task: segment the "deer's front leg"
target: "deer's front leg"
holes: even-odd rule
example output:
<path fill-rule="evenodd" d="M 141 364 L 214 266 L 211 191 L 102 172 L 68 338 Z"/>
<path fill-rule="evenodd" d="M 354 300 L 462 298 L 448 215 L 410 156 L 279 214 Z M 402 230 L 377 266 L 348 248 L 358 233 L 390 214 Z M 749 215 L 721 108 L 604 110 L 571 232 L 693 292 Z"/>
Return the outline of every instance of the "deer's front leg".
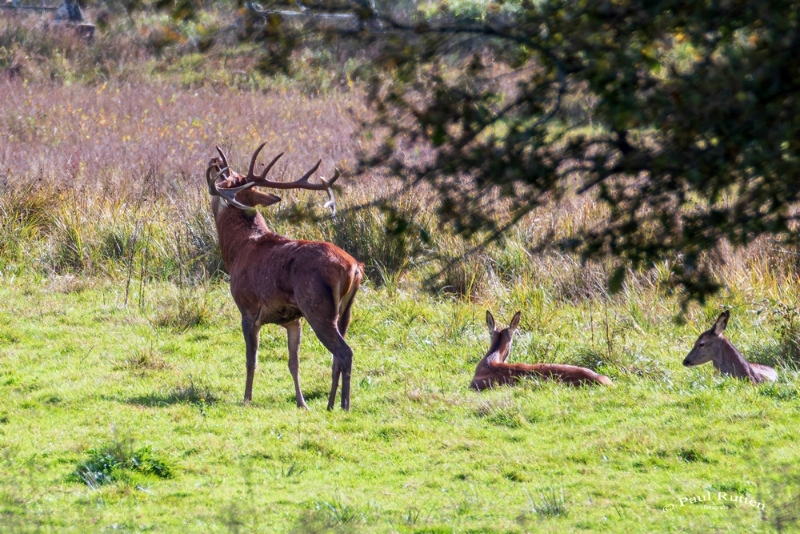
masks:
<path fill-rule="evenodd" d="M 248 403 L 252 402 L 252 389 L 255 370 L 257 366 L 257 356 L 260 326 L 251 319 L 243 315 L 242 322 L 242 329 L 246 347 L 246 384 L 243 402 Z"/>
<path fill-rule="evenodd" d="M 298 353 L 301 340 L 302 328 L 301 320 L 299 319 L 290 323 L 283 325 L 287 331 L 289 356 L 288 366 L 293 379 L 295 390 L 297 407 L 308 409 L 300 387 L 299 374 L 299 357 Z"/>

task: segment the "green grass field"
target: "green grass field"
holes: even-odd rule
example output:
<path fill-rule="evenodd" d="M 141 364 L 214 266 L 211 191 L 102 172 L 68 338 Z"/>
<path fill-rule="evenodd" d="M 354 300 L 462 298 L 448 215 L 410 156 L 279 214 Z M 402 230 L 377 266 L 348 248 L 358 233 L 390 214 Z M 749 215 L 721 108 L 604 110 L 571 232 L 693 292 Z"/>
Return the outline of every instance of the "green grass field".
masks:
<path fill-rule="evenodd" d="M 88 45 L 69 32 L 58 32 L 40 15 L 0 17 L 0 373 L 0 532 L 576 532 L 766 532 L 795 530 L 800 519 L 800 396 L 800 251 L 764 237 L 737 251 L 722 243 L 706 259 L 724 290 L 709 302 L 681 308 L 680 296 L 667 294 L 670 261 L 628 274 L 622 292 L 609 296 L 606 284 L 616 265 L 606 260 L 584 263 L 570 254 L 531 252 L 555 239 L 577 239 L 609 212 L 592 194 L 570 195 L 533 211 L 506 234 L 505 248 L 493 244 L 466 256 L 476 241 L 465 243 L 438 222 L 423 190 L 399 196 L 378 170 L 355 177 L 346 170 L 377 141 L 357 128 L 371 117 L 351 61 L 346 48 L 298 52 L 294 77 L 258 75 L 255 47 L 222 42 L 206 54 L 196 53 L 189 40 L 220 13 L 179 28 L 164 14 L 124 15 L 120 4 L 102 3 L 112 11 L 111 25 Z M 251 153 L 261 141 L 269 142 L 262 159 L 287 152 L 272 176 L 287 180 L 322 158 L 321 176 L 343 168 L 337 220 L 307 220 L 305 212 L 323 214 L 321 195 L 289 193 L 264 215 L 273 229 L 294 238 L 330 240 L 366 264 L 367 277 L 355 303 L 348 339 L 355 352 L 351 412 L 326 411 L 331 358 L 307 327 L 300 352 L 300 374 L 310 412 L 296 409 L 283 329 L 264 326 L 252 405 L 244 406 L 245 354 L 238 313 L 228 292 L 202 173 L 217 144 L 224 145 L 236 170 L 246 170 Z M 510 360 L 518 362 L 558 362 L 586 366 L 613 378 L 614 388 L 574 388 L 536 380 L 480 393 L 468 389 L 476 365 L 488 348 L 487 307 L 504 327 L 518 309 L 523 318 Z M 733 313 L 726 334 L 748 359 L 777 367 L 778 383 L 758 386 L 715 375 L 710 365 L 687 370 L 680 364 L 696 339 L 725 308 Z M 386 197 L 415 232 L 395 236 L 390 216 L 378 209 L 347 210 Z M 407 149 L 408 159 L 432 157 L 425 150 Z M 170 45 L 163 36 L 181 30 L 179 44 Z M 466 259 L 448 269 L 451 258 Z"/>
<path fill-rule="evenodd" d="M 387 532 L 666 531 L 769 531 L 797 514 L 797 424 L 800 413 L 797 374 L 779 366 L 780 382 L 757 387 L 713 375 L 711 366 L 688 370 L 680 364 L 698 332 L 710 325 L 716 309 L 711 305 L 697 315 L 697 325 L 676 326 L 663 301 L 634 315 L 623 297 L 599 309 L 564 305 L 545 298 L 535 306 L 513 297 L 494 312 L 506 322 L 516 306 L 523 310 L 522 330 L 512 356 L 515 361 L 563 361 L 594 364 L 616 381 L 614 388 L 572 388 L 533 381 L 480 394 L 467 389 L 475 364 L 489 345 L 481 306 L 366 287 L 358 297 L 349 338 L 355 351 L 352 411 L 325 411 L 330 357 L 307 328 L 301 350 L 301 376 L 311 411 L 296 410 L 282 329 L 264 327 L 252 406 L 243 406 L 244 352 L 236 310 L 223 284 L 205 286 L 188 295 L 167 284 L 150 287 L 152 305 L 123 307 L 124 284 L 90 278 L 0 278 L 0 450 L 0 517 L 4 531 L 168 531 L 181 532 L 364 531 Z M 729 327 L 730 338 L 747 354 L 768 353 L 775 327 L 739 304 Z M 169 477 L 125 464 L 88 474 L 87 462 L 105 451 L 118 451 L 117 459 L 145 447 Z M 158 326 L 161 317 L 181 303 L 190 298 L 209 318 L 192 327 Z M 691 504 L 685 499 L 709 496 L 711 500 Z"/>

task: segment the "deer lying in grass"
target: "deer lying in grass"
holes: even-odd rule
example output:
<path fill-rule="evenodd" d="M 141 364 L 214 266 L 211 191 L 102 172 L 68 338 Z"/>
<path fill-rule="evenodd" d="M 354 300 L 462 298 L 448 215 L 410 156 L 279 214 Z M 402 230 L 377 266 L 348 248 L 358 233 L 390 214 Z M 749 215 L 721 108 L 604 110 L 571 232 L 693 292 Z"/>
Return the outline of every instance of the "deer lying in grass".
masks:
<path fill-rule="evenodd" d="M 205 172 L 223 260 L 229 272 L 231 294 L 242 315 L 242 329 L 246 346 L 246 379 L 244 402 L 251 403 L 260 327 L 264 324 L 279 324 L 287 330 L 289 357 L 289 367 L 294 383 L 297 407 L 307 408 L 300 386 L 298 352 L 301 339 L 301 318 L 305 318 L 320 341 L 333 354 L 332 383 L 327 407 L 330 411 L 334 405 L 338 384 L 341 377 L 341 408 L 348 411 L 350 403 L 350 383 L 353 352 L 344 339 L 349 325 L 353 301 L 363 276 L 362 266 L 346 252 L 329 243 L 289 239 L 269 230 L 264 219 L 254 206 L 268 206 L 280 201 L 280 197 L 255 190 L 254 186 L 282 189 L 325 190 L 329 196 L 328 206 L 335 212 L 335 204 L 331 188 L 338 176 L 338 172 L 328 181 L 322 178 L 318 185 L 307 181 L 318 168 L 321 161 L 295 182 L 276 182 L 266 179 L 266 175 L 282 154 L 277 155 L 258 177 L 253 171 L 262 143 L 253 154 L 247 176 L 243 176 L 231 170 L 225 154 L 217 147 L 220 157 L 211 160 Z"/>
<path fill-rule="evenodd" d="M 698 338 L 693 348 L 683 361 L 683 366 L 692 367 L 711 361 L 717 371 L 723 374 L 742 379 L 749 379 L 753 384 L 766 381 L 773 382 L 777 380 L 777 374 L 774 368 L 764 365 L 748 362 L 742 355 L 723 334 L 730 316 L 730 312 L 726 310 L 719 317 L 711 329 L 702 333 Z"/>
<path fill-rule="evenodd" d="M 478 364 L 470 387 L 478 391 L 500 385 L 516 385 L 522 377 L 532 377 L 552 379 L 573 385 L 592 384 L 612 385 L 612 381 L 607 376 L 601 375 L 589 369 L 570 365 L 554 364 L 541 364 L 505 363 L 509 356 L 514 334 L 518 327 L 522 312 L 517 312 L 507 328 L 500 330 L 496 327 L 495 321 L 490 311 L 486 312 L 486 322 L 491 335 L 491 344 L 488 352 Z"/>

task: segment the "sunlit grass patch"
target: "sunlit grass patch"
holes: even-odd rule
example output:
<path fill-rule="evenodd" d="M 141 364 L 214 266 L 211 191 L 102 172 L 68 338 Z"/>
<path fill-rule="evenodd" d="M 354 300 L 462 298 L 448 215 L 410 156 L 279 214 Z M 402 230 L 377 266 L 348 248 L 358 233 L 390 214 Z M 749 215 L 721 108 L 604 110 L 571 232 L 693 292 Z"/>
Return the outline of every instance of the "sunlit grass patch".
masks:
<path fill-rule="evenodd" d="M 440 530 L 446 526 L 473 530 L 600 529 L 672 528 L 684 516 L 652 515 L 648 502 L 667 503 L 706 486 L 748 480 L 748 496 L 764 478 L 753 473 L 748 455 L 769 447 L 777 453 L 763 465 L 793 457 L 796 375 L 786 372 L 777 384 L 756 386 L 713 375 L 712 369 L 684 369 L 680 359 L 695 335 L 691 325 L 655 324 L 652 341 L 628 325 L 629 304 L 609 301 L 613 357 L 632 344 L 666 370 L 668 381 L 618 370 L 627 360 L 608 359 L 605 335 L 592 337 L 587 310 L 550 300 L 541 311 L 547 323 L 530 322 L 512 351 L 514 361 L 535 362 L 549 339 L 548 359 L 591 364 L 596 357 L 617 377 L 616 388 L 573 388 L 551 381 L 526 380 L 517 386 L 479 392 L 467 389 L 476 361 L 487 348 L 483 305 L 380 288 L 359 293 L 349 338 L 355 349 L 352 411 L 323 409 L 330 382 L 330 358 L 306 326 L 301 351 L 301 379 L 308 397 L 319 397 L 308 412 L 295 409 L 282 332 L 263 332 L 255 403 L 245 406 L 239 402 L 244 370 L 238 315 L 230 302 L 211 323 L 178 330 L 157 328 L 149 320 L 159 301 L 124 307 L 124 285 L 102 282 L 77 292 L 52 292 L 50 280 L 0 281 L 0 297 L 9 311 L 0 316 L 0 392 L 7 401 L 0 413 L 0 442 L 11 455 L 0 471 L 1 505 L 12 520 L 40 518 L 44 527 L 63 517 L 78 524 L 120 525 L 134 502 L 143 518 L 127 524 L 138 526 L 157 517 L 175 529 L 199 516 L 216 530 L 255 530 L 277 522 L 300 531 Z M 759 518 L 734 505 L 721 514 L 695 519 L 713 528 Z M 56 498 L 41 503 L 48 517 L 36 516 L 24 503 L 44 491 Z M 152 460 L 166 465 L 174 477 L 162 478 L 148 468 L 147 446 Z M 123 429 L 132 439 L 96 435 L 97 425 Z M 210 284 L 210 300 L 228 295 L 224 283 Z M 152 284 L 154 294 L 178 294 L 180 287 Z M 500 313 L 507 318 L 515 303 L 503 302 Z M 89 483 L 102 491 L 74 493 Z M 102 517 L 91 503 L 103 498 Z M 83 340 L 92 338 L 93 349 L 85 351 Z M 783 493 L 769 502 L 789 502 Z M 748 328 L 744 314 L 738 329 Z M 42 323 L 42 313 L 55 318 Z"/>

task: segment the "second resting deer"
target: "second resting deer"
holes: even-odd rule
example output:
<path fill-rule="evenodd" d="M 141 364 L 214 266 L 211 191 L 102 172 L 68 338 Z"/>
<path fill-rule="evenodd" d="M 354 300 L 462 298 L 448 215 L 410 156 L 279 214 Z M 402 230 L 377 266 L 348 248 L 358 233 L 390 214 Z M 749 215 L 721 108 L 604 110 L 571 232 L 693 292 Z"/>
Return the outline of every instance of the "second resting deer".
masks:
<path fill-rule="evenodd" d="M 280 202 L 280 197 L 255 190 L 254 185 L 280 189 L 326 190 L 330 199 L 326 206 L 335 207 L 331 187 L 338 176 L 338 170 L 332 179 L 317 184 L 308 182 L 308 178 L 318 169 L 320 162 L 295 182 L 277 182 L 266 179 L 266 175 L 282 154 L 273 159 L 259 176 L 252 172 L 263 143 L 253 154 L 248 174 L 244 176 L 231 170 L 225 154 L 217 147 L 220 157 L 211 160 L 205 172 L 223 260 L 230 276 L 230 290 L 242 317 L 242 327 L 246 348 L 246 379 L 244 402 L 251 402 L 254 374 L 256 367 L 260 328 L 264 324 L 279 324 L 288 332 L 289 367 L 294 383 L 297 407 L 307 408 L 300 386 L 298 354 L 301 337 L 301 318 L 305 318 L 320 341 L 333 355 L 331 388 L 327 408 L 333 409 L 338 383 L 341 378 L 341 408 L 347 410 L 350 404 L 350 383 L 353 352 L 344 338 L 348 328 L 353 301 L 363 276 L 363 266 L 344 251 L 330 243 L 289 239 L 269 230 L 263 217 L 254 207 L 259 205 L 266 206 Z"/>
<path fill-rule="evenodd" d="M 723 334 L 730 316 L 730 312 L 726 310 L 718 318 L 714 325 L 699 336 L 693 348 L 683 361 L 683 365 L 687 367 L 696 366 L 711 361 L 718 372 L 737 378 L 750 380 L 753 384 L 766 381 L 773 382 L 777 380 L 777 373 L 774 368 L 760 364 L 748 362 L 727 338 Z"/>
<path fill-rule="evenodd" d="M 521 316 L 521 311 L 515 314 L 509 326 L 503 329 L 497 329 L 492 312 L 486 311 L 486 323 L 491 335 L 491 342 L 489 350 L 478 364 L 470 387 L 478 391 L 501 385 L 516 385 L 522 378 L 529 377 L 543 378 L 556 380 L 573 385 L 591 384 L 612 385 L 610 378 L 583 367 L 560 364 L 543 364 L 505 363 L 509 356 L 514 334 L 518 327 Z"/>

